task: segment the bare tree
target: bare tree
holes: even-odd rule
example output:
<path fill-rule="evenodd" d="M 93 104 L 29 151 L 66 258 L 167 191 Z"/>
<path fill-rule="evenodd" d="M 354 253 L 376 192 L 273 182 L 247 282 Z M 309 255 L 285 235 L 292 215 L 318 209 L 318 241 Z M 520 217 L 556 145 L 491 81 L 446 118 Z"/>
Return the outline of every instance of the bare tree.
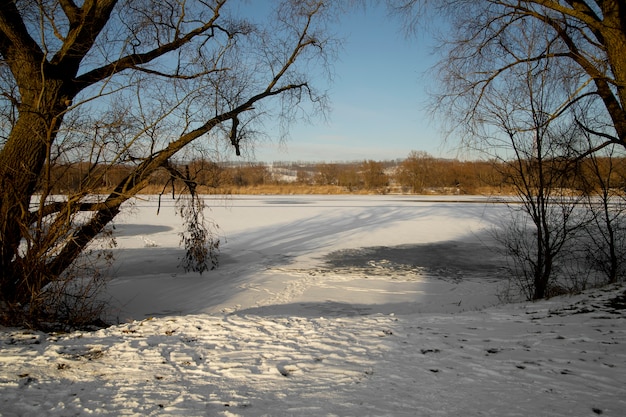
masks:
<path fill-rule="evenodd" d="M 413 193 L 423 193 L 427 187 L 436 187 L 437 174 L 435 171 L 435 158 L 425 152 L 411 151 L 406 159 L 400 164 L 397 174 L 396 172 L 397 181 L 404 187 L 410 188 Z"/>
<path fill-rule="evenodd" d="M 581 282 L 586 280 L 575 267 L 578 263 L 576 257 L 580 251 L 576 250 L 576 242 L 581 236 L 587 220 L 579 206 L 582 197 L 571 189 L 569 179 L 573 172 L 573 166 L 567 161 L 560 158 L 557 142 L 560 138 L 556 133 L 547 131 L 539 133 L 539 128 L 534 132 L 539 134 L 531 139 L 526 135 L 508 129 L 507 134 L 516 155 L 514 159 L 500 161 L 497 166 L 503 169 L 503 174 L 519 199 L 519 203 L 510 203 L 510 218 L 503 219 L 500 230 L 496 230 L 496 237 L 509 261 L 510 278 L 524 296 L 529 300 L 535 300 L 561 293 L 581 289 L 567 287 L 572 281 L 567 279 L 570 273 L 579 276 Z"/>
<path fill-rule="evenodd" d="M 586 109 L 593 108 L 597 117 L 578 120 L 582 128 L 593 134 L 595 138 L 591 148 L 584 151 L 591 152 L 613 143 L 626 147 L 626 56 L 623 52 L 626 45 L 626 3 L 620 0 L 444 0 L 436 2 L 425 0 L 390 0 L 391 5 L 404 17 L 410 16 L 409 23 L 420 22 L 421 14 L 431 11 L 449 24 L 442 34 L 441 49 L 446 54 L 434 71 L 443 82 L 437 86 L 438 109 L 443 111 L 455 129 L 471 141 L 480 136 L 483 123 L 480 113 L 481 103 L 496 91 L 505 95 L 507 87 L 505 79 L 517 76 L 515 68 L 534 62 L 548 62 L 544 67 L 563 82 L 553 93 L 559 95 L 561 102 L 549 116 L 555 118 L 578 108 Z M 520 54 L 529 27 L 533 34 L 535 47 L 532 55 Z"/>
<path fill-rule="evenodd" d="M 590 155 L 584 161 L 584 172 L 580 174 L 587 196 L 587 203 L 591 220 L 588 229 L 588 243 L 584 245 L 586 258 L 589 262 L 590 269 L 600 271 L 606 283 L 614 283 L 623 280 L 626 273 L 626 198 L 624 194 L 624 183 L 626 179 L 624 173 L 623 160 L 618 161 L 614 158 L 615 146 L 612 146 Z M 604 281 L 598 279 L 599 284 Z"/>
<path fill-rule="evenodd" d="M 444 56 L 435 70 L 441 81 L 435 94 L 437 111 L 442 111 L 452 133 L 460 135 L 466 145 L 510 162 L 513 181 L 536 230 L 534 242 L 524 250 L 534 250 L 530 298 L 541 298 L 545 293 L 551 280 L 553 260 L 571 237 L 580 216 L 573 216 L 574 209 L 558 191 L 568 186 L 566 173 L 572 164 L 603 149 L 615 145 L 626 148 L 626 56 L 623 52 L 626 45 L 626 2 L 619 0 L 443 0 L 437 3 L 424 0 L 391 0 L 391 4 L 407 16 L 420 17 L 420 13 L 433 11 L 449 23 L 441 41 Z"/>
<path fill-rule="evenodd" d="M 480 137 L 485 152 L 490 148 L 493 156 L 505 170 L 507 180 L 519 198 L 521 210 L 513 212 L 511 221 L 504 225 L 504 230 L 499 239 L 511 262 L 511 275 L 524 295 L 529 299 L 539 299 L 551 295 L 552 289 L 562 285 L 559 279 L 559 268 L 572 260 L 563 258 L 572 253 L 570 245 L 579 235 L 585 220 L 577 208 L 582 196 L 575 191 L 572 179 L 577 163 L 572 150 L 576 149 L 580 136 L 580 130 L 572 117 L 552 118 L 562 103 L 558 91 L 561 81 L 549 71 L 549 62 L 528 60 L 511 70 L 511 77 L 501 81 L 500 88 L 490 87 L 475 109 L 475 114 L 479 114 L 484 124 Z M 542 27 L 534 24 L 523 26 L 518 33 L 520 39 L 516 41 L 518 56 L 534 56 L 537 47 L 543 47 Z"/>
<path fill-rule="evenodd" d="M 315 182 L 320 185 L 338 185 L 339 168 L 338 164 L 334 163 L 324 163 L 317 166 L 317 173 L 315 176 Z"/>
<path fill-rule="evenodd" d="M 366 160 L 361 164 L 360 169 L 365 189 L 372 190 L 377 190 L 380 192 L 385 193 L 386 188 L 389 184 L 389 179 L 384 169 L 384 165 L 382 163 L 371 160 Z"/>
<path fill-rule="evenodd" d="M 122 204 L 142 190 L 156 172 L 165 170 L 174 176 L 185 178 L 171 161 L 189 145 L 225 141 L 240 155 L 266 117 L 279 117 L 286 122 L 307 112 L 325 109 L 325 96 L 315 91 L 309 80 L 319 68 L 325 68 L 335 45 L 324 28 L 335 11 L 324 1 L 287 1 L 272 3 L 272 16 L 255 22 L 240 15 L 246 4 L 238 6 L 236 0 L 187 1 L 117 0 L 56 1 L 3 1 L 0 10 L 0 148 L 0 291 L 3 311 L 35 307 L 43 288 L 63 275 L 122 209 Z M 77 167 L 76 190 L 61 196 L 53 196 L 53 166 Z M 113 191 L 102 197 L 96 197 L 103 185 L 112 185 Z"/>

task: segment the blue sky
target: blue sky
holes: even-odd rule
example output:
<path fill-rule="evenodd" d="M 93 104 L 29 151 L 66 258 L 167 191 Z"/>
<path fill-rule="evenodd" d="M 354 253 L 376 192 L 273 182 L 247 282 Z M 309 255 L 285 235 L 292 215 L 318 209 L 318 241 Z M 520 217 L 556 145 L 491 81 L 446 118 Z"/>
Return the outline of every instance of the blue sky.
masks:
<path fill-rule="evenodd" d="M 255 159 L 259 161 L 349 161 L 370 159 L 377 160 L 405 158 L 411 150 L 425 151 L 436 156 L 450 156 L 443 144 L 443 135 L 426 111 L 428 80 L 424 73 L 436 62 L 432 52 L 432 43 L 424 33 L 408 38 L 404 34 L 399 21 L 388 17 L 384 7 L 370 7 L 365 11 L 358 10 L 349 16 L 344 16 L 336 29 L 340 37 L 346 39 L 338 61 L 334 65 L 335 78 L 329 88 L 332 109 L 328 120 L 314 119 L 312 124 L 303 122 L 292 125 L 289 139 L 281 145 L 277 137 L 268 131 L 271 140 L 256 144 Z"/>

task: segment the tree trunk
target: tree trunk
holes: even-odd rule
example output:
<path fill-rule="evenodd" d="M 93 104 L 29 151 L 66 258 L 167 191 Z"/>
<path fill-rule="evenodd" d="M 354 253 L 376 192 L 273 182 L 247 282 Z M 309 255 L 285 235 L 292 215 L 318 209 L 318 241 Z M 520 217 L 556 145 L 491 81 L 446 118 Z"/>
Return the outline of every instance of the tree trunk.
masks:
<path fill-rule="evenodd" d="M 626 47 L 626 34 L 620 38 L 614 38 L 610 44 L 607 40 L 608 52 L 620 56 L 611 60 L 611 66 L 615 77 L 616 83 L 615 88 L 617 92 L 616 98 L 619 100 L 610 100 L 609 90 L 605 95 L 605 88 L 598 88 L 608 110 L 621 145 L 626 147 L 626 59 L 624 58 Z"/>
<path fill-rule="evenodd" d="M 538 265 L 538 269 L 534 284 L 534 291 L 532 299 L 535 300 L 540 300 L 545 298 L 548 294 L 548 284 L 550 280 L 552 265 L 551 255 L 544 254 L 543 265 Z"/>
<path fill-rule="evenodd" d="M 42 93 L 38 98 L 35 105 L 21 104 L 19 117 L 0 153 L 0 300 L 25 302 L 25 294 L 19 294 L 18 288 L 22 287 L 26 278 L 21 264 L 19 248 L 23 238 L 29 237 L 31 228 L 29 210 L 32 196 L 36 189 L 58 127 L 65 109 L 64 100 L 60 99 L 60 82 L 46 82 L 41 89 Z"/>
<path fill-rule="evenodd" d="M 0 286 L 2 293 L 2 297 L 8 300 L 14 300 L 16 287 L 21 277 L 21 271 L 15 270 L 16 260 L 19 256 L 18 249 L 22 235 L 21 230 L 28 229 L 30 199 L 36 187 L 38 178 L 46 158 L 46 148 L 45 138 L 40 137 L 41 127 L 41 117 L 33 113 L 27 113 L 20 116 L 5 146 L 0 153 L 0 218 L 2 222 L 0 229 L 1 250 L 0 259 Z M 48 130 L 44 127 L 43 131 Z"/>
<path fill-rule="evenodd" d="M 604 18 L 605 26 L 604 35 L 607 53 L 611 67 L 612 72 L 615 78 L 617 94 L 622 106 L 622 110 L 626 112 L 626 56 L 624 52 L 626 49 L 626 5 L 622 0 L 604 1 Z"/>

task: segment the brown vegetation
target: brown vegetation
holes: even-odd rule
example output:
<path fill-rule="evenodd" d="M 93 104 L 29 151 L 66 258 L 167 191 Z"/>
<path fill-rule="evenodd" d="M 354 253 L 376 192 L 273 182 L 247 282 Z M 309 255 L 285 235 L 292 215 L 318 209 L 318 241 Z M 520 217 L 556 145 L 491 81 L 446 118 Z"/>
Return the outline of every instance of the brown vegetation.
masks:
<path fill-rule="evenodd" d="M 189 178 L 178 178 L 165 169 L 156 172 L 142 193 L 157 194 L 184 189 L 184 180 L 188 179 L 197 184 L 197 192 L 204 194 L 380 194 L 397 193 L 405 194 L 504 195 L 513 194 L 510 174 L 505 163 L 493 161 L 462 161 L 454 159 L 439 159 L 422 152 L 411 152 L 405 160 L 331 163 L 276 163 L 269 165 L 258 163 L 217 163 L 205 160 L 196 160 L 176 166 L 175 172 L 184 173 Z M 53 193 L 62 194 L 88 188 L 95 192 L 106 193 L 133 168 L 123 165 L 105 168 L 87 166 L 82 163 L 55 166 L 52 170 Z M 595 194 L 600 190 L 587 180 L 592 169 L 610 172 L 612 184 L 622 190 L 626 190 L 626 161 L 621 158 L 599 158 L 597 169 L 586 160 L 579 162 L 569 177 L 569 188 L 588 194 Z"/>

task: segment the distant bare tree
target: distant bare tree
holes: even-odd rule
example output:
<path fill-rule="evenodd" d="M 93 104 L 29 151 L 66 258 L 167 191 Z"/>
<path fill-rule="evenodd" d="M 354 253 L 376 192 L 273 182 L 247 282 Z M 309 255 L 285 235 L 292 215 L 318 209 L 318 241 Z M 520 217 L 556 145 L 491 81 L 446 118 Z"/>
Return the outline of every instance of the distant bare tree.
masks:
<path fill-rule="evenodd" d="M 360 189 L 363 183 L 362 178 L 359 172 L 359 165 L 356 163 L 346 163 L 342 164 L 337 164 L 337 185 L 346 189 L 349 191 L 352 191 Z"/>
<path fill-rule="evenodd" d="M 380 162 L 370 160 L 366 160 L 361 164 L 360 169 L 363 180 L 363 184 L 366 189 L 383 191 L 389 184 L 389 179 L 384 169 L 384 165 Z"/>
<path fill-rule="evenodd" d="M 338 185 L 339 168 L 338 164 L 334 163 L 323 163 L 317 165 L 317 172 L 315 176 L 315 182 L 320 185 Z"/>
<path fill-rule="evenodd" d="M 434 172 L 435 160 L 431 155 L 425 152 L 411 151 L 406 159 L 400 165 L 395 177 L 401 186 L 409 188 L 415 193 L 423 193 L 427 187 L 434 187 L 438 184 L 434 182 L 436 175 Z"/>

